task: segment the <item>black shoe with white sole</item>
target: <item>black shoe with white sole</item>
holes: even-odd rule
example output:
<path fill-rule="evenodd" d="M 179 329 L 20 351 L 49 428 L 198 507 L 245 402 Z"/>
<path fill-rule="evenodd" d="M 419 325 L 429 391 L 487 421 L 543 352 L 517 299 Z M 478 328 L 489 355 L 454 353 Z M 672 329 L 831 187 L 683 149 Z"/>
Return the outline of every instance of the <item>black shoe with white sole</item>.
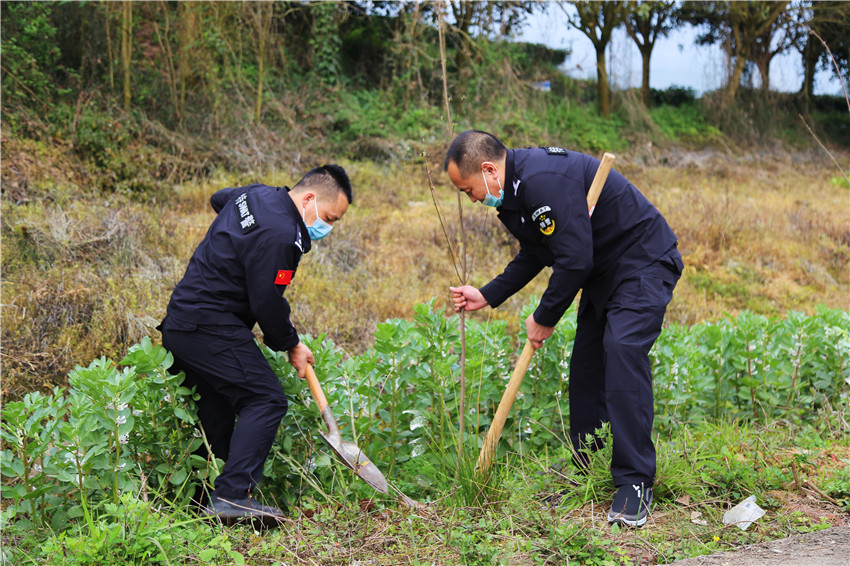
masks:
<path fill-rule="evenodd" d="M 646 523 L 649 508 L 653 498 L 653 488 L 642 485 L 629 485 L 619 486 L 607 518 L 609 523 L 619 523 L 634 527 L 640 527 Z"/>
<path fill-rule="evenodd" d="M 282 523 L 285 517 L 282 511 L 275 507 L 263 505 L 251 498 L 222 498 L 213 493 L 210 497 L 208 504 L 201 509 L 201 514 L 208 517 L 217 518 L 226 524 L 231 524 L 245 520 L 252 521 L 257 520 L 266 526 L 276 526 Z"/>

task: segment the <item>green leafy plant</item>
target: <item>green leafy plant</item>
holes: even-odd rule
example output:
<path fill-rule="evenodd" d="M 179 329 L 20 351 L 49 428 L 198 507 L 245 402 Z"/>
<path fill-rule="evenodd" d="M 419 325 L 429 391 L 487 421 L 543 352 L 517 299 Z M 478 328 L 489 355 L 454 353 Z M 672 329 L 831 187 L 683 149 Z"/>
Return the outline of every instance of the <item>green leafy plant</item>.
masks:
<path fill-rule="evenodd" d="M 14 501 L 10 511 L 14 514 L 25 513 L 29 516 L 28 523 L 38 527 L 43 527 L 50 523 L 47 508 L 48 497 L 56 493 L 56 488 L 44 471 L 51 468 L 57 451 L 52 447 L 60 435 L 61 419 L 67 411 L 67 401 L 57 387 L 50 396 L 34 392 L 26 395 L 23 401 L 4 403 L 0 433 L 5 447 L 0 462 L 3 478 L 2 497 Z"/>
<path fill-rule="evenodd" d="M 823 490 L 832 497 L 843 504 L 845 510 L 850 512 L 850 467 L 845 460 L 843 467 L 836 471 L 822 486 Z"/>
<path fill-rule="evenodd" d="M 356 442 L 373 459 L 392 484 L 414 498 L 426 500 L 449 493 L 458 505 L 500 506 L 511 496 L 516 475 L 541 466 L 557 468 L 560 479 L 540 485 L 543 491 L 561 491 L 558 482 L 572 477 L 580 486 L 560 502 L 566 509 L 608 499 L 613 494 L 609 471 L 611 440 L 589 455 L 592 470 L 584 477 L 571 472 L 568 427 L 569 360 L 575 329 L 575 309 L 571 310 L 534 358 L 509 417 L 494 460 L 494 479 L 485 485 L 474 473 L 474 462 L 525 336 L 510 337 L 503 322 L 467 320 L 467 428 L 457 435 L 459 357 L 456 316 L 447 317 L 433 302 L 416 306 L 413 320 L 389 320 L 377 326 L 374 347 L 357 356 L 347 356 L 324 336 L 302 337 L 316 355 L 316 370 L 345 437 Z M 184 507 L 199 487 L 210 486 L 223 462 L 194 454 L 204 442 L 194 407 L 195 393 L 182 385 L 184 375 L 172 372 L 173 358 L 146 338 L 132 348 L 118 365 L 104 357 L 69 374 L 70 390 L 30 394 L 21 401 L 4 404 L 2 416 L 2 495 L 10 502 L 2 515 L 8 525 L 63 530 L 84 523 L 108 539 L 113 534 L 92 527 L 108 505 L 119 505 L 127 494 Z M 850 317 L 842 311 L 823 309 L 811 316 L 793 312 L 783 319 L 746 314 L 688 327 L 672 325 L 664 329 L 651 353 L 657 397 L 656 432 L 660 442 L 658 500 L 708 492 L 734 500 L 749 493 L 764 492 L 790 482 L 788 473 L 765 460 L 750 429 L 778 419 L 790 427 L 811 426 L 821 411 L 846 411 Z M 316 433 L 324 427 L 305 382 L 297 378 L 283 354 L 262 348 L 291 401 L 266 467 L 261 495 L 287 506 L 350 497 L 357 500 L 374 498 L 374 491 L 343 467 L 320 442 Z M 486 561 L 485 540 L 467 534 L 458 538 L 457 551 L 475 560 Z M 715 426 L 698 439 L 688 429 Z M 544 537 L 572 537 L 567 530 L 547 533 Z M 841 477 L 830 490 L 842 498 Z M 234 550 L 221 547 L 213 554 L 223 556 Z"/>
<path fill-rule="evenodd" d="M 159 497 L 187 504 L 196 487 L 211 475 L 204 459 L 192 454 L 202 443 L 193 426 L 196 420 L 193 392 L 181 386 L 183 374 L 171 375 L 167 370 L 173 362 L 172 355 L 146 339 L 132 348 L 122 364 L 133 363 L 122 370 L 103 356 L 84 368 L 79 366 L 69 374 L 70 388 L 66 396 L 58 389 L 48 396 L 33 392 L 21 402 L 8 403 L 3 407 L 2 436 L 5 449 L 2 454 L 3 496 L 14 501 L 9 513 L 34 524 L 60 529 L 68 527 L 69 521 L 83 517 L 87 509 L 101 501 L 117 504 L 122 494 L 130 492 Z"/>

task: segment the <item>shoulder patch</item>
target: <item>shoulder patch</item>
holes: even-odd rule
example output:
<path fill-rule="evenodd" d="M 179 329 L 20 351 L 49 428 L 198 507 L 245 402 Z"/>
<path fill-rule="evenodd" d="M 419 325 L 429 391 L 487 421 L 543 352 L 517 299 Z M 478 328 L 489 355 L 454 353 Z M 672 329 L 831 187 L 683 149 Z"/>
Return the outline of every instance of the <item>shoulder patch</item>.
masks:
<path fill-rule="evenodd" d="M 531 216 L 532 222 L 536 222 L 541 233 L 545 236 L 549 236 L 553 234 L 555 229 L 555 219 L 550 206 L 544 205 L 534 211 Z"/>
<path fill-rule="evenodd" d="M 562 155 L 567 156 L 567 150 L 563 148 L 559 147 L 551 146 L 553 147 L 544 147 L 543 149 L 550 155 Z"/>
<path fill-rule="evenodd" d="M 547 206 L 549 205 L 545 205 L 535 210 L 532 214 L 532 221 L 536 221 L 538 217 L 539 216 L 544 213 L 549 212 L 551 211 L 551 207 Z"/>
<path fill-rule="evenodd" d="M 276 275 L 274 283 L 276 285 L 289 285 L 295 272 L 292 270 L 279 270 Z"/>
<path fill-rule="evenodd" d="M 247 234 L 257 228 L 258 224 L 252 210 L 248 193 L 245 192 L 235 199 L 234 204 L 235 205 L 241 228 L 243 234 Z"/>

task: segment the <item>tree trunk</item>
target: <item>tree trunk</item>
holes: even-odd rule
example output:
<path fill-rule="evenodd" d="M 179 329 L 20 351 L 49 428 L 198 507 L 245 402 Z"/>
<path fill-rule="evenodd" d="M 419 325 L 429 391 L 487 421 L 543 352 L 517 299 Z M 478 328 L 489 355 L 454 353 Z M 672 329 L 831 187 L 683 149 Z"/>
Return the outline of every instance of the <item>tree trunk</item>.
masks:
<path fill-rule="evenodd" d="M 258 125 L 261 119 L 262 111 L 263 78 L 264 68 L 264 57 L 261 52 L 259 55 L 258 67 L 257 91 L 255 105 L 255 121 Z M 265 46 L 265 41 L 261 40 L 259 47 L 262 50 Z"/>
<path fill-rule="evenodd" d="M 769 76 L 769 72 L 770 58 L 765 59 L 761 58 L 755 62 L 761 78 L 761 85 L 760 89 L 764 92 L 769 90 L 770 86 Z"/>
<path fill-rule="evenodd" d="M 746 63 L 746 59 L 740 55 L 735 58 L 734 66 L 729 78 L 728 83 L 726 86 L 726 96 L 728 101 L 731 102 L 736 96 L 737 92 Z"/>
<path fill-rule="evenodd" d="M 820 45 L 811 33 L 807 37 L 805 46 L 803 50 L 802 56 L 804 68 L 804 74 L 800 92 L 808 99 L 813 96 L 813 88 L 816 66 L 820 53 L 818 47 Z"/>
<path fill-rule="evenodd" d="M 265 4 L 258 5 L 256 15 L 258 42 L 257 52 L 258 62 L 258 69 L 257 90 L 255 106 L 255 121 L 258 125 L 261 119 L 262 109 L 263 82 L 265 63 L 265 55 L 268 32 L 268 22 L 270 22 L 271 16 L 272 4 Z"/>
<path fill-rule="evenodd" d="M 475 9 L 475 2 L 459 1 L 461 2 L 452 2 L 452 9 L 456 22 L 455 26 L 458 31 L 458 38 L 456 46 L 455 62 L 457 75 L 457 92 L 460 96 L 456 96 L 456 104 L 460 107 L 466 91 L 469 60 L 470 29 Z"/>
<path fill-rule="evenodd" d="M 610 114 L 611 102 L 611 97 L 610 88 L 608 81 L 605 57 L 605 49 L 604 48 L 597 48 L 597 88 L 599 109 L 603 116 L 607 118 Z"/>
<path fill-rule="evenodd" d="M 107 42 L 107 48 L 108 68 L 110 93 L 114 92 L 115 85 L 114 78 L 114 62 L 115 56 L 112 41 L 111 29 L 112 17 L 111 2 L 103 1 L 102 4 L 104 9 L 105 19 L 105 29 L 104 29 Z"/>
<path fill-rule="evenodd" d="M 169 93 L 171 100 L 173 110 L 178 121 L 178 123 L 182 122 L 179 107 L 177 73 L 171 48 L 170 38 L 171 36 L 171 22 L 170 13 L 171 7 L 164 3 L 158 5 L 162 12 L 165 25 L 164 32 L 160 33 L 155 13 L 151 19 L 160 47 L 165 55 L 165 59 L 168 82 Z"/>
<path fill-rule="evenodd" d="M 642 101 L 646 108 L 649 108 L 651 100 L 650 99 L 650 68 L 651 48 L 641 51 L 642 61 L 642 72 L 641 95 Z"/>
<path fill-rule="evenodd" d="M 129 109 L 131 101 L 130 68 L 131 58 L 132 18 L 132 2 L 126 0 L 123 4 L 122 31 L 122 42 L 121 46 L 123 78 L 123 101 L 125 109 Z"/>
<path fill-rule="evenodd" d="M 195 12 L 192 6 L 187 2 L 178 2 L 178 75 L 179 91 L 178 114 L 182 119 L 185 113 L 185 100 L 190 66 L 190 62 L 191 49 L 195 31 Z"/>

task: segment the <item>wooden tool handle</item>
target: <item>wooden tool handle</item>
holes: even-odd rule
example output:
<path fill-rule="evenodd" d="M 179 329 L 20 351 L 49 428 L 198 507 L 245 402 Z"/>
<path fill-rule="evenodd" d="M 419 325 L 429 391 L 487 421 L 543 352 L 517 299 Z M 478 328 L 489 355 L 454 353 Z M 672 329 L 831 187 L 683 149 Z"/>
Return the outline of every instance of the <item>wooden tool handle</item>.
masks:
<path fill-rule="evenodd" d="M 587 195 L 587 201 L 589 216 L 592 216 L 595 207 L 605 182 L 612 168 L 615 157 L 611 152 L 604 153 Z"/>
<path fill-rule="evenodd" d="M 318 405 L 319 411 L 328 428 L 329 433 L 334 440 L 339 443 L 339 435 L 338 426 L 336 422 L 331 409 L 328 404 L 327 400 L 316 375 L 312 365 L 308 364 L 306 367 L 306 377 L 312 393 Z"/>
<path fill-rule="evenodd" d="M 504 394 L 501 400 L 486 437 L 479 456 L 476 467 L 480 472 L 485 473 L 489 468 L 491 460 L 506 420 L 528 367 L 535 351 L 531 342 L 527 340 Z"/>
<path fill-rule="evenodd" d="M 327 400 L 312 366 L 309 363 L 306 367 L 306 378 L 314 398 L 317 401 L 320 413 L 324 414 L 325 409 L 328 405 Z"/>

